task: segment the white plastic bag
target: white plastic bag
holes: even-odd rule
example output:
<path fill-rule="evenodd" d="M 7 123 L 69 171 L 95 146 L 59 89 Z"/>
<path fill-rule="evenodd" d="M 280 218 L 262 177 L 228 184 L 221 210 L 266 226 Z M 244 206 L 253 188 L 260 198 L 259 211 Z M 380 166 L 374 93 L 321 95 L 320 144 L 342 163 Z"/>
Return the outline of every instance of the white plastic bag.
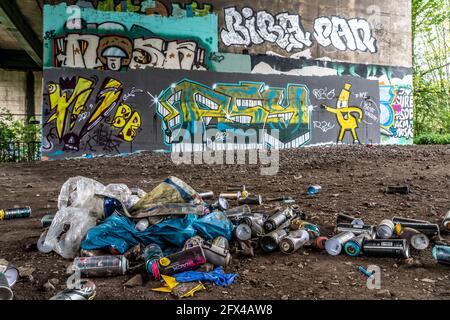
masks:
<path fill-rule="evenodd" d="M 82 208 L 77 208 L 67 207 L 58 211 L 47 233 L 44 244 L 45 247 L 50 248 L 64 258 L 69 259 L 75 258 L 78 254 L 81 243 L 84 239 L 89 229 L 96 226 L 97 218 L 86 209 Z"/>

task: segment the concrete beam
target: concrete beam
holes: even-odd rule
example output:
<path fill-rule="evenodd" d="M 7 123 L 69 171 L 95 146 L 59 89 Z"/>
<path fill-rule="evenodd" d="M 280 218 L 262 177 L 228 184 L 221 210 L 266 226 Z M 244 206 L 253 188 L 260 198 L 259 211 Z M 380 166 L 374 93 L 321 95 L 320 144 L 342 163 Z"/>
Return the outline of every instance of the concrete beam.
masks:
<path fill-rule="evenodd" d="M 27 53 L 36 63 L 40 67 L 42 67 L 43 59 L 43 45 L 33 30 L 28 24 L 24 18 L 19 8 L 14 0 L 0 0 L 0 23 L 4 25 L 10 33 Z"/>

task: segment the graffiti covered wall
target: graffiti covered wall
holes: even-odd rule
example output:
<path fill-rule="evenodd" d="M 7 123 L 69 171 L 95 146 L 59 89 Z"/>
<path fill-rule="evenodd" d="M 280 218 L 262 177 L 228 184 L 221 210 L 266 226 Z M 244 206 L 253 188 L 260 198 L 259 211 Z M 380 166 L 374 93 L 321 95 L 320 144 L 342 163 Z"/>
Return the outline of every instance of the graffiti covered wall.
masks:
<path fill-rule="evenodd" d="M 403 6 L 384 1 L 377 6 L 371 1 L 341 1 L 337 4 L 322 0 L 315 2 L 286 0 L 280 1 L 253 0 L 240 4 L 224 0 L 213 1 L 117 0 L 47 0 L 44 9 L 44 133 L 43 147 L 46 158 L 123 154 L 144 150 L 200 150 L 221 149 L 224 142 L 234 141 L 235 147 L 247 149 L 268 147 L 293 148 L 309 145 L 345 143 L 411 143 L 413 118 L 410 36 L 410 1 L 401 1 Z M 199 137 L 194 142 L 187 139 L 187 135 Z M 209 137 L 207 131 L 216 132 L 214 137 Z M 278 137 L 269 132 L 277 128 Z"/>

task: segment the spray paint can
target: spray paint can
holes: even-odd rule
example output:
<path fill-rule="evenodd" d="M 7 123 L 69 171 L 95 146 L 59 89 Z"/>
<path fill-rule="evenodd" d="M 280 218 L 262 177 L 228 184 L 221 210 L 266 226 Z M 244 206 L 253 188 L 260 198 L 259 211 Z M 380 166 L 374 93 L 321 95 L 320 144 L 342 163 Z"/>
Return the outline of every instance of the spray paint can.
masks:
<path fill-rule="evenodd" d="M 247 224 L 245 223 L 241 223 L 235 227 L 234 232 L 235 238 L 241 241 L 247 241 L 251 239 L 252 237 L 252 232 L 253 234 L 251 227 Z"/>
<path fill-rule="evenodd" d="M 385 193 L 388 194 L 409 194 L 410 192 L 410 187 L 407 185 L 401 185 L 399 186 L 389 186 L 385 188 Z"/>
<path fill-rule="evenodd" d="M 160 247 L 156 244 L 149 244 L 143 251 L 142 256 L 145 262 L 145 266 L 148 273 L 154 275 L 158 275 L 156 276 L 158 277 L 154 279 L 159 279 L 159 271 L 157 266 L 157 262 L 162 258 L 164 257 L 164 255 Z"/>
<path fill-rule="evenodd" d="M 267 253 L 271 253 L 275 251 L 278 247 L 282 239 L 286 237 L 288 233 L 285 229 L 281 228 L 280 228 L 269 233 L 260 238 L 260 246 L 263 251 Z"/>
<path fill-rule="evenodd" d="M 402 223 L 413 223 L 426 224 L 430 224 L 430 222 L 428 221 L 415 219 L 409 218 L 398 217 L 394 217 L 392 220 L 395 224 Z"/>
<path fill-rule="evenodd" d="M 293 230 L 298 230 L 302 229 L 305 230 L 310 233 L 313 237 L 314 238 L 316 238 L 320 236 L 320 229 L 317 225 L 304 221 L 303 220 L 299 218 L 294 218 L 296 219 L 293 219 L 289 227 Z"/>
<path fill-rule="evenodd" d="M 279 245 L 280 247 L 281 252 L 285 253 L 286 254 L 291 254 L 295 252 L 305 245 L 310 239 L 309 233 L 305 230 L 298 230 L 296 231 L 290 232 L 286 237 L 281 240 Z"/>
<path fill-rule="evenodd" d="M 196 269 L 202 265 L 206 264 L 206 259 L 204 251 L 201 246 L 197 246 L 162 258 L 157 262 L 157 265 L 153 268 L 157 270 L 157 274 L 153 273 L 154 278 L 159 280 L 160 275 L 164 275 L 171 276 L 175 274 Z"/>
<path fill-rule="evenodd" d="M 248 197 L 244 198 L 239 198 L 238 201 L 239 205 L 262 205 L 262 196 L 260 195 L 249 195 Z"/>
<path fill-rule="evenodd" d="M 41 220 L 41 224 L 43 228 L 45 228 L 50 227 L 55 216 L 56 215 L 45 215 Z"/>
<path fill-rule="evenodd" d="M 337 233 L 341 233 L 347 231 L 349 231 L 355 234 L 355 236 L 358 236 L 362 234 L 367 234 L 373 239 L 376 235 L 376 231 L 374 226 L 366 225 L 362 225 L 344 224 L 341 224 L 337 225 Z"/>
<path fill-rule="evenodd" d="M 336 224 L 345 224 L 364 225 L 364 223 L 362 219 L 356 218 L 352 216 L 341 213 L 340 212 L 337 216 L 336 220 Z"/>
<path fill-rule="evenodd" d="M 216 210 L 225 211 L 229 209 L 229 205 L 227 200 L 225 198 L 219 197 L 218 201 L 217 201 L 210 206 L 210 210 L 212 211 Z"/>
<path fill-rule="evenodd" d="M 393 223 L 397 223 L 400 224 L 402 228 L 409 228 L 414 229 L 424 234 L 430 238 L 437 237 L 435 236 L 440 236 L 440 229 L 438 224 L 425 223 L 405 222 L 397 222 L 397 220 Z"/>
<path fill-rule="evenodd" d="M 277 213 L 268 218 L 264 223 L 264 229 L 268 232 L 275 230 L 288 221 L 293 218 L 294 218 L 295 214 L 292 209 L 293 208 L 287 208 L 286 210 Z"/>
<path fill-rule="evenodd" d="M 443 223 L 444 228 L 448 231 L 450 231 L 450 212 L 449 210 L 444 218 Z"/>
<path fill-rule="evenodd" d="M 71 289 L 67 289 L 59 293 L 49 300 L 67 300 L 82 301 L 93 300 L 96 295 L 96 288 L 95 284 L 91 281 L 87 280 L 82 280 L 78 288 Z"/>
<path fill-rule="evenodd" d="M 242 197 L 242 193 L 239 191 L 240 192 L 230 193 L 224 193 L 220 194 L 220 197 L 223 198 L 231 200 L 237 200 Z"/>
<path fill-rule="evenodd" d="M 0 300 L 12 300 L 14 296 L 14 295 L 8 280 L 6 274 L 2 272 L 0 272 Z"/>
<path fill-rule="evenodd" d="M 206 191 L 208 192 L 199 193 L 199 196 L 203 199 L 210 199 L 214 197 L 214 192 L 212 191 Z"/>
<path fill-rule="evenodd" d="M 392 238 L 395 229 L 395 225 L 391 220 L 385 219 L 378 225 L 376 232 L 377 237 L 381 239 L 388 239 Z"/>
<path fill-rule="evenodd" d="M 382 239 L 373 239 L 371 240 L 365 240 L 363 243 L 363 251 L 365 255 L 372 256 L 386 257 L 401 258 L 409 258 L 410 256 L 409 243 L 404 239 L 392 239 L 388 240 Z"/>
<path fill-rule="evenodd" d="M 312 247 L 317 250 L 325 250 L 325 246 L 328 239 L 327 237 L 319 237 L 315 239 L 314 240 L 312 243 Z"/>
<path fill-rule="evenodd" d="M 414 249 L 419 250 L 424 250 L 429 247 L 430 242 L 428 237 L 422 233 L 414 229 L 410 228 L 404 228 L 399 236 L 399 238 L 404 239 L 406 239 L 408 242 Z"/>
<path fill-rule="evenodd" d="M 214 245 L 223 248 L 227 250 L 229 250 L 229 242 L 225 237 L 221 236 L 215 238 L 212 243 Z"/>
<path fill-rule="evenodd" d="M 436 262 L 443 264 L 450 265 L 450 247 L 448 246 L 440 245 L 436 245 L 433 247 L 432 254 L 434 259 L 438 261 Z"/>
<path fill-rule="evenodd" d="M 355 236 L 352 232 L 348 231 L 339 234 L 327 240 L 325 244 L 325 248 L 328 253 L 329 254 L 333 256 L 337 256 L 341 253 L 344 246 L 347 242 L 355 237 Z"/>
<path fill-rule="evenodd" d="M 231 261 L 231 255 L 228 250 L 222 247 L 209 243 L 204 243 L 202 247 L 206 258 L 206 261 L 216 266 L 221 266 L 225 268 L 230 265 Z"/>
<path fill-rule="evenodd" d="M 264 227 L 263 227 L 265 220 L 265 216 L 261 214 L 255 213 L 254 214 L 242 218 L 239 222 L 241 224 L 247 224 L 251 229 L 253 238 L 264 234 Z"/>
<path fill-rule="evenodd" d="M 32 212 L 31 207 L 25 207 L 23 208 L 0 210 L 0 221 L 3 220 L 9 220 L 16 219 L 27 218 L 31 217 Z"/>
<path fill-rule="evenodd" d="M 105 256 L 85 257 L 81 257 L 75 258 L 73 265 L 73 269 L 75 272 L 79 271 L 82 277 L 109 277 L 125 275 L 128 270 L 129 264 L 128 260 L 123 256 Z"/>
<path fill-rule="evenodd" d="M 308 187 L 307 191 L 308 195 L 312 196 L 318 194 L 322 189 L 322 187 L 318 185 L 312 185 Z"/>
<path fill-rule="evenodd" d="M 227 210 L 225 213 L 226 217 L 232 221 L 239 221 L 242 217 L 243 216 L 251 214 L 251 209 L 248 205 L 245 205 L 237 207 Z"/>
<path fill-rule="evenodd" d="M 347 255 L 354 257 L 358 256 L 362 253 L 363 247 L 363 241 L 373 239 L 369 234 L 363 233 L 348 241 L 344 246 L 344 250 Z"/>

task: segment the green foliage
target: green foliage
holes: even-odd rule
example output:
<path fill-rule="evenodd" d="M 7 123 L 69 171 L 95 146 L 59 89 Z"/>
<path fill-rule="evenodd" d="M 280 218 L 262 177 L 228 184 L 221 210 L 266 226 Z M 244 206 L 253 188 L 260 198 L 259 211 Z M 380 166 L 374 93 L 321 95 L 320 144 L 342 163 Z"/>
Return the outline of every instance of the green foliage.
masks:
<path fill-rule="evenodd" d="M 4 108 L 0 108 L 0 142 L 37 142 L 41 140 L 41 124 L 31 124 L 24 121 L 14 120 L 10 112 Z M 30 119 L 31 122 L 34 119 Z"/>
<path fill-rule="evenodd" d="M 414 138 L 414 143 L 420 145 L 446 145 L 450 144 L 450 134 L 444 134 L 444 135 L 433 133 L 428 133 L 430 134 L 425 134 L 419 135 Z"/>
<path fill-rule="evenodd" d="M 450 133 L 450 0 L 412 0 L 412 19 L 414 51 L 413 56 L 414 78 L 415 130 L 418 142 L 441 141 L 440 134 L 444 137 Z"/>

